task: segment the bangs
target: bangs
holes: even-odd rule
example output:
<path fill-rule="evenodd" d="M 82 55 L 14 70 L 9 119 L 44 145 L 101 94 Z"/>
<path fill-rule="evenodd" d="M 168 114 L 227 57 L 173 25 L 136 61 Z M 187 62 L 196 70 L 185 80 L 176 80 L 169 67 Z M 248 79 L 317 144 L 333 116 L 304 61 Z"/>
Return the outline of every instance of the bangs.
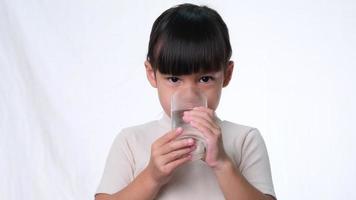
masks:
<path fill-rule="evenodd" d="M 224 69 L 231 56 L 231 49 L 227 32 L 227 28 L 221 31 L 221 27 L 226 27 L 226 25 L 217 22 L 217 20 L 211 20 L 212 17 L 196 11 L 195 12 L 180 14 L 179 12 L 169 17 L 168 23 L 161 23 L 157 22 L 156 26 L 161 27 L 165 31 L 155 30 L 154 29 L 156 38 L 151 38 L 154 44 L 149 50 L 149 54 L 148 58 L 154 69 L 163 74 L 180 75 L 188 75 L 193 73 L 218 71 Z"/>
<path fill-rule="evenodd" d="M 203 72 L 217 71 L 221 70 L 224 65 L 225 55 L 222 46 L 221 48 L 222 41 L 214 41 L 212 37 L 206 37 L 209 35 L 202 35 L 202 37 L 193 39 L 195 37 L 189 38 L 178 38 L 173 36 L 167 36 L 167 39 L 163 38 L 160 47 L 157 52 L 156 62 L 153 64 L 157 65 L 154 67 L 159 70 L 159 72 L 164 74 L 181 75 L 186 75 L 194 73 Z"/>

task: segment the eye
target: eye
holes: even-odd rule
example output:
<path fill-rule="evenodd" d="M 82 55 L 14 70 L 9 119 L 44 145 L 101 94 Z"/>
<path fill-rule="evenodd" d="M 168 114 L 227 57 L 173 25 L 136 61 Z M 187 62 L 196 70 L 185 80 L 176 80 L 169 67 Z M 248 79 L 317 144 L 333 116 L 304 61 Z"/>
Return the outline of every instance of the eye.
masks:
<path fill-rule="evenodd" d="M 167 77 L 168 80 L 173 83 L 177 83 L 179 80 L 179 78 L 177 77 Z"/>
<path fill-rule="evenodd" d="M 214 80 L 215 79 L 211 76 L 204 76 L 202 77 L 201 77 L 199 81 L 205 83 L 209 82 L 210 81 Z"/>

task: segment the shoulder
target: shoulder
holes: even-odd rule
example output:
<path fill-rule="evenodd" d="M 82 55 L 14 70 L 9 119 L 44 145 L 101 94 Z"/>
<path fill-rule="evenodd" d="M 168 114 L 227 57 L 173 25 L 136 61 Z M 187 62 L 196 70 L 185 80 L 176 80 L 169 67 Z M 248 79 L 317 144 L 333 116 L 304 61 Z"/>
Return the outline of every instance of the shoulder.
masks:
<path fill-rule="evenodd" d="M 142 133 L 147 132 L 147 130 L 155 129 L 159 126 L 158 121 L 159 120 L 154 120 L 144 123 L 128 127 L 123 128 L 120 133 L 123 137 L 129 137 L 130 135 Z"/>
<path fill-rule="evenodd" d="M 264 144 L 264 141 L 262 136 L 260 132 L 257 128 L 249 126 L 239 124 L 229 121 L 221 121 L 220 126 L 221 127 L 223 140 L 226 145 L 227 149 L 235 149 L 239 150 L 238 152 L 242 153 L 247 149 L 263 148 Z"/>
<path fill-rule="evenodd" d="M 220 122 L 220 127 L 226 131 L 232 132 L 231 131 L 243 134 L 244 133 L 246 134 L 251 131 L 255 129 L 257 128 L 255 128 L 250 126 L 238 124 L 238 123 L 233 122 L 225 120 L 224 120 Z"/>
<path fill-rule="evenodd" d="M 153 120 L 148 122 L 133 126 L 123 128 L 117 135 L 114 141 L 118 141 L 120 143 L 125 142 L 130 145 L 130 144 L 135 145 L 145 144 L 150 145 L 154 140 L 167 131 L 165 126 L 164 127 L 160 125 L 159 120 Z"/>
<path fill-rule="evenodd" d="M 224 134 L 229 137 L 239 137 L 243 138 L 250 137 L 257 137 L 262 136 L 257 128 L 245 125 L 243 125 L 229 121 L 225 120 L 220 122 L 220 126 L 222 130 L 223 134 Z"/>

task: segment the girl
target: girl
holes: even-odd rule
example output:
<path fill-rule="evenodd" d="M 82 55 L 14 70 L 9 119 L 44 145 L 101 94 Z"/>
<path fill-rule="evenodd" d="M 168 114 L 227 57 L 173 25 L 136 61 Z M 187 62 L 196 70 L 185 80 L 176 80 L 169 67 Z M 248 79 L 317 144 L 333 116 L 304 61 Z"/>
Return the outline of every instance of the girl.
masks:
<path fill-rule="evenodd" d="M 167 10 L 158 17 L 153 25 L 150 37 L 147 58 L 145 64 L 147 77 L 151 85 L 157 89 L 160 102 L 164 112 L 162 119 L 124 129 L 116 138 L 113 144 L 109 155 L 101 182 L 97 190 L 95 200 L 112 199 L 120 200 L 125 199 L 168 199 L 172 200 L 190 199 L 215 200 L 219 199 L 242 200 L 252 199 L 257 200 L 270 200 L 275 198 L 268 155 L 265 144 L 262 137 L 257 129 L 221 120 L 214 114 L 219 102 L 222 88 L 228 86 L 233 70 L 233 63 L 230 59 L 231 55 L 231 49 L 227 27 L 218 13 L 208 7 L 189 4 L 183 4 Z M 170 100 L 173 93 L 181 89 L 198 90 L 208 98 L 208 107 L 197 107 L 189 111 L 184 112 L 183 120 L 199 130 L 203 135 L 206 141 L 206 153 L 203 159 L 191 162 L 193 152 L 196 147 L 196 141 L 191 138 L 179 140 L 175 139 L 183 132 L 182 127 L 171 131 Z"/>

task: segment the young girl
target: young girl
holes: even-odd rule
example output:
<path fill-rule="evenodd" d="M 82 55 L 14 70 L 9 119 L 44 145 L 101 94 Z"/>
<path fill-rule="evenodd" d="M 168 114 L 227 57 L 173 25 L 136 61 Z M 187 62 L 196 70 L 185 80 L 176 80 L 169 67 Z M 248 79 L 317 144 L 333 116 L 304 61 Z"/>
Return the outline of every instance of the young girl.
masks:
<path fill-rule="evenodd" d="M 189 4 L 183 4 L 167 10 L 158 17 L 154 23 L 151 32 L 147 57 L 145 64 L 147 77 L 150 83 L 157 91 L 164 115 L 161 119 L 137 126 L 124 129 L 115 139 L 108 157 L 103 176 L 95 197 L 96 200 L 111 199 L 121 200 L 152 199 L 163 199 L 216 200 L 220 199 L 241 200 L 253 199 L 258 200 L 275 199 L 268 154 L 262 137 L 257 129 L 221 120 L 214 113 L 218 105 L 222 88 L 228 85 L 233 71 L 233 63 L 230 59 L 231 55 L 231 49 L 227 27 L 218 13 L 208 7 Z M 178 140 L 177 137 L 184 131 L 181 127 L 171 131 L 170 100 L 173 93 L 181 89 L 198 90 L 206 96 L 208 101 L 208 107 L 197 107 L 189 111 L 184 112 L 183 120 L 201 132 L 206 141 L 206 153 L 203 159 L 192 161 L 192 153 L 196 147 L 196 141 L 191 138 Z"/>

